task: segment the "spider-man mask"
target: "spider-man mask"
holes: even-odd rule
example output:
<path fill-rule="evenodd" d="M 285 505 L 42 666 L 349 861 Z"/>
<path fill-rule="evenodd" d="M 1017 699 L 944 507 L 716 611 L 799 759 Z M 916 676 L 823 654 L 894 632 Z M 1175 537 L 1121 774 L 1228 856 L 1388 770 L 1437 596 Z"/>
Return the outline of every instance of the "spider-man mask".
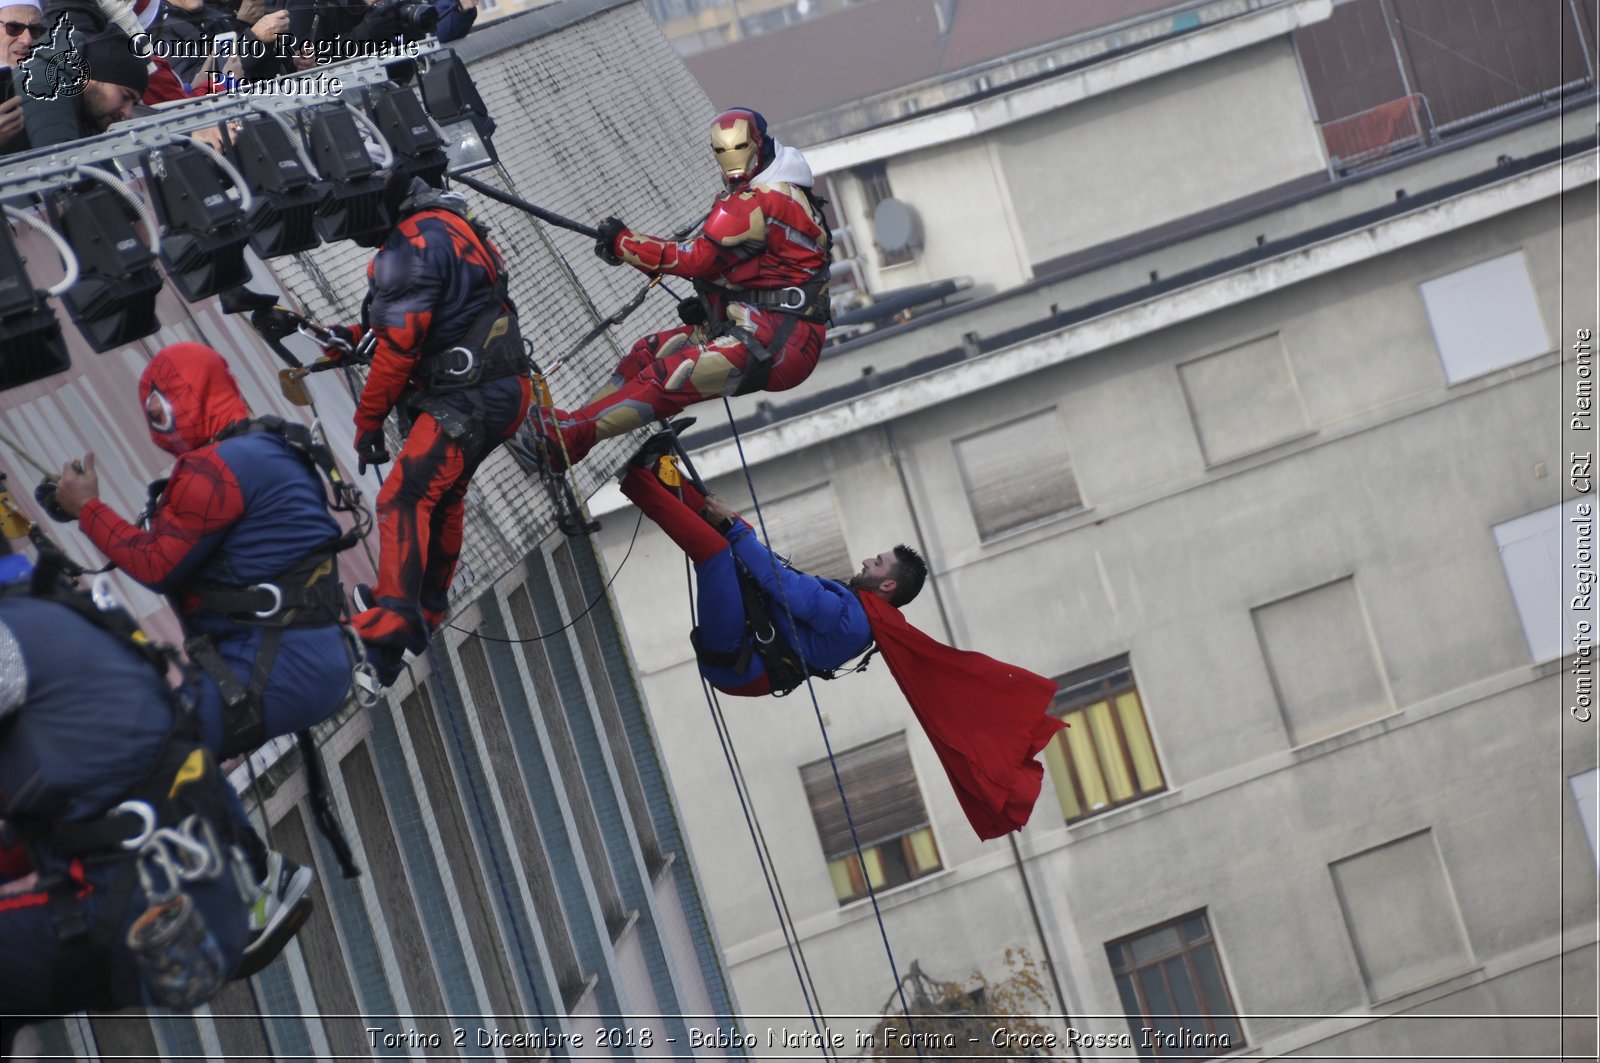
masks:
<path fill-rule="evenodd" d="M 219 351 L 198 343 L 178 343 L 162 349 L 141 374 L 139 390 L 154 443 L 176 457 L 204 445 L 232 423 L 251 417 L 236 381 Z"/>

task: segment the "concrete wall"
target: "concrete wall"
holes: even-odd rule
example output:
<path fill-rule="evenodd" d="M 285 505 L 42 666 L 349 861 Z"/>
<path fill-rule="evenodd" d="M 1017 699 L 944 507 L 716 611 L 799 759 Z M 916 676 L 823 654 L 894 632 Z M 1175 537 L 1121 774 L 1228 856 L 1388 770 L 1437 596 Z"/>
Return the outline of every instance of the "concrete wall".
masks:
<path fill-rule="evenodd" d="M 996 143 L 1019 219 L 1027 261 L 1038 263 L 1183 217 L 1324 169 L 1326 161 L 1290 40 L 1280 38 L 997 131 Z"/>
<path fill-rule="evenodd" d="M 1052 675 L 1127 652 L 1170 789 L 1132 805 L 1065 827 L 1049 780 L 1020 842 L 1072 1014 L 1121 1014 L 1103 944 L 1199 907 L 1208 911 L 1237 1008 L 1247 1015 L 1324 1015 L 1324 1019 L 1244 1019 L 1249 1044 L 1284 1053 L 1560 1052 L 1558 1020 L 1508 1022 L 1489 1031 L 1462 1021 L 1383 1020 L 1383 1015 L 1561 1012 L 1563 969 L 1571 1000 L 1592 1000 L 1595 885 L 1590 852 L 1564 777 L 1595 766 L 1594 741 L 1563 716 L 1555 664 L 1532 664 L 1491 526 L 1559 502 L 1561 354 L 1557 346 L 1594 308 L 1571 294 L 1592 285 L 1595 209 L 1587 190 L 1535 203 L 963 397 L 760 464 L 755 485 L 765 500 L 828 483 L 856 558 L 920 533 L 953 628 L 945 631 L 930 593 L 907 609 L 911 621 L 940 636 Z M 686 613 L 681 560 L 648 524 L 617 582 L 624 600 L 660 603 L 628 626 L 669 758 L 697 756 L 706 769 L 685 787 L 689 835 L 724 838 L 744 870 L 707 885 L 741 1001 L 749 1011 L 795 1011 L 801 1004 L 679 629 L 659 616 Z M 1006 946 L 1039 948 L 1005 842 L 977 843 L 900 697 L 879 672 L 820 686 L 821 711 L 835 750 L 905 728 L 946 871 L 883 895 L 885 919 L 898 963 L 956 979 L 975 966 L 997 976 Z M 893 988 L 870 910 L 835 905 L 796 769 L 823 751 L 804 691 L 785 701 L 724 701 L 730 728 L 788 899 L 829 1011 L 875 1013 Z M 1297 742 L 1258 627 L 1262 608 L 1331 585 L 1358 629 L 1345 650 L 1364 654 L 1375 701 L 1329 735 Z M 1514 365 L 1448 386 L 1418 286 L 1445 273 L 1519 251 L 1527 265 L 1551 349 Z M 1086 508 L 982 542 L 967 503 L 951 440 L 1043 411 L 1059 419 Z M 1362 965 L 1331 866 L 1404 839 L 1407 853 L 1425 853 L 1451 940 L 1422 982 L 1371 980 Z M 1193 364 L 1243 349 L 1272 355 L 1243 357 L 1222 416 L 1272 426 L 1247 453 L 1210 456 L 1194 416 Z M 633 527 L 614 514 L 600 540 L 616 566 Z M 1314 661 L 1323 645 L 1293 630 L 1273 652 Z M 752 501 L 740 475 L 713 483 L 738 508 Z M 1124 1033 L 1120 1018 L 1081 1021 L 1083 1030 Z M 1259 389 L 1252 366 L 1277 375 Z"/>
<path fill-rule="evenodd" d="M 870 289 L 878 292 L 958 275 L 971 276 L 977 285 L 1000 291 L 1032 276 L 1032 265 L 1091 247 L 1326 169 L 1326 162 L 1290 41 L 1282 37 L 1088 98 L 970 137 L 885 158 L 891 192 L 920 215 L 923 244 L 914 261 L 882 268 L 865 235 L 874 232 L 859 181 L 852 172 L 828 177 L 842 217 L 858 235 Z"/>

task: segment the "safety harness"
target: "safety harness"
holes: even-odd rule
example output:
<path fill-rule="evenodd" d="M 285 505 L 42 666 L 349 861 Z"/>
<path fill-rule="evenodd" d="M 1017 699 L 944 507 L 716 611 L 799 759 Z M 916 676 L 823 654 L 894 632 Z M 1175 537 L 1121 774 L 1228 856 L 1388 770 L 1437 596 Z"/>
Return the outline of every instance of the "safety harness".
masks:
<path fill-rule="evenodd" d="M 496 275 L 493 299 L 474 317 L 462 339 L 452 345 L 430 340 L 424 343 L 413 378 L 417 386 L 406 396 L 405 407 L 413 415 L 422 411 L 432 416 L 445 434 L 470 453 L 484 444 L 485 412 L 481 393 L 471 390 L 488 381 L 513 376 L 529 376 L 532 371 L 527 348 L 520 331 L 518 313 L 510 296 L 508 275 L 503 258 L 487 239 L 485 230 L 445 202 L 424 202 L 417 211 L 438 210 L 453 214 L 465 222 L 485 256 L 493 263 Z M 457 404 L 443 397 L 463 393 L 471 411 L 462 411 Z"/>
<path fill-rule="evenodd" d="M 41 877 L 40 890 L 47 898 L 59 948 L 50 994 L 57 1000 L 82 1000 L 86 992 L 94 1007 L 113 1007 L 111 966 L 102 959 L 115 944 L 136 882 L 143 886 L 152 911 L 168 918 L 181 909 L 185 930 L 205 932 L 204 924 L 186 898 L 177 900 L 181 884 L 221 875 L 227 852 L 241 839 L 221 788 L 225 785 L 211 756 L 201 743 L 191 690 L 167 682 L 170 668 L 187 671 L 174 648 L 151 641 L 126 609 L 61 582 L 63 556 L 42 550 L 30 582 L 0 587 L 0 597 L 24 594 L 63 606 L 134 652 L 159 675 L 177 718 L 151 770 L 113 809 L 89 820 L 46 820 L 14 813 L 8 821 L 21 836 Z M 153 993 L 170 1007 L 188 1002 L 183 993 L 214 992 L 226 973 L 214 951 L 201 958 L 192 950 L 140 951 L 138 939 L 129 939 Z M 89 920 L 82 901 L 95 887 L 89 883 L 89 868 L 116 864 L 94 919 Z M 170 978 L 145 964 L 152 956 Z M 64 859 L 65 871 L 52 870 Z"/>
<path fill-rule="evenodd" d="M 832 320 L 829 295 L 831 234 L 823 220 L 820 247 L 823 263 L 802 284 L 773 289 L 730 288 L 696 281 L 696 290 L 703 301 L 712 296 L 722 300 L 724 308 L 728 303 L 742 303 L 784 315 L 768 343 L 761 343 L 752 331 L 727 320 L 708 326 L 709 340 L 731 334 L 751 352 L 734 394 L 743 395 L 765 390 L 775 362 L 774 351 L 780 351 L 801 321 L 827 325 Z M 825 198 L 816 196 L 810 188 L 799 184 L 817 219 L 824 220 Z"/>
<path fill-rule="evenodd" d="M 184 650 L 191 661 L 216 685 L 223 700 L 222 759 L 252 752 L 266 740 L 263 699 L 285 630 L 341 624 L 353 670 L 363 668 L 361 652 L 347 622 L 345 597 L 337 572 L 337 555 L 359 543 L 372 526 L 358 489 L 342 477 L 325 442 L 304 425 L 271 415 L 234 423 L 217 435 L 215 442 L 260 431 L 276 434 L 328 483 L 330 511 L 351 514 L 353 524 L 345 533 L 314 548 L 273 580 L 242 586 L 195 579 L 179 588 L 173 595 L 242 625 L 265 627 L 247 684 L 241 683 L 220 653 L 210 633 L 186 631 Z M 315 823 L 332 848 L 346 878 L 360 874 L 334 811 L 319 750 L 310 731 L 300 731 L 295 735 L 307 773 L 308 795 Z"/>
<path fill-rule="evenodd" d="M 270 415 L 234 423 L 217 435 L 216 442 L 257 432 L 269 432 L 282 438 L 291 450 L 326 480 L 331 494 L 329 509 L 356 517 L 351 529 L 313 549 L 272 580 L 241 586 L 195 579 L 178 588 L 174 595 L 241 625 L 265 627 L 248 685 L 242 684 L 222 658 L 210 634 L 190 632 L 184 644 L 185 653 L 216 684 L 225 702 L 222 756 L 224 760 L 257 748 L 266 738 L 261 703 L 284 631 L 291 628 L 320 627 L 341 623 L 345 618 L 344 592 L 338 578 L 336 555 L 356 545 L 370 526 L 357 489 L 341 477 L 330 450 L 307 426 Z"/>
<path fill-rule="evenodd" d="M 715 651 L 702 646 L 699 625 L 692 629 L 690 636 L 698 661 L 704 665 L 729 668 L 741 674 L 748 669 L 753 656 L 762 660 L 773 696 L 787 695 L 804 683 L 807 676 L 828 680 L 862 670 L 877 651 L 876 644 L 869 645 L 860 662 L 850 669 L 820 669 L 808 665 L 801 654 L 794 649 L 774 620 L 770 601 L 743 563 L 736 560 L 735 564 L 745 616 L 745 630 L 740 649 L 736 651 Z"/>

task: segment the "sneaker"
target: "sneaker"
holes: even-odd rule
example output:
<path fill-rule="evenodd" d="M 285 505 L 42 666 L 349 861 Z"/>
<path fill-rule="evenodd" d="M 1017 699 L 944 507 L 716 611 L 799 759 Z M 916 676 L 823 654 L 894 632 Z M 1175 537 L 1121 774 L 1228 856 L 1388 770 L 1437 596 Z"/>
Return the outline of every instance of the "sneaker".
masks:
<path fill-rule="evenodd" d="M 314 869 L 293 863 L 276 850 L 268 854 L 268 870 L 266 878 L 257 886 L 258 893 L 248 909 L 248 927 L 251 938 L 245 952 L 248 956 L 256 943 L 273 932 L 307 893 L 315 877 Z"/>
<path fill-rule="evenodd" d="M 259 935 L 250 939 L 232 976 L 233 979 L 250 978 L 274 961 L 309 917 L 313 908 L 313 898 L 308 894 L 301 897 L 297 903 L 283 910 L 285 914 L 273 927 Z"/>

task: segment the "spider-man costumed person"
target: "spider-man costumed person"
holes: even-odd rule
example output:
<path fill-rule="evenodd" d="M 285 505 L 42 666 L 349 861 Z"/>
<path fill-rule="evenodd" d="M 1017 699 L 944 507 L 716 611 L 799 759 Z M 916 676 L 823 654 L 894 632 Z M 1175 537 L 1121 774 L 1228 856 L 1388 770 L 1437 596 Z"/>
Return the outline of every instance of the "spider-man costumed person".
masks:
<path fill-rule="evenodd" d="M 533 397 L 529 366 L 512 304 L 504 262 L 484 228 L 469 219 L 465 199 L 410 178 L 390 200 L 397 220 L 368 267 L 369 287 L 360 327 L 346 330 L 353 341 L 372 350 L 371 368 L 356 411 L 357 454 L 375 466 L 390 461 L 382 426 L 391 410 L 400 409 L 405 442 L 376 502 L 381 549 L 376 587 L 358 587 L 354 623 L 384 686 L 395 681 L 407 649 L 422 652 L 429 632 L 442 621 L 462 542 L 466 492 L 476 470 L 497 446 L 517 433 Z"/>
<path fill-rule="evenodd" d="M 342 703 L 351 681 L 351 658 L 342 626 L 343 598 L 334 555 L 351 541 L 332 516 L 322 479 L 308 456 L 310 432 L 272 417 L 255 420 L 221 354 L 197 342 L 166 346 L 143 370 L 138 388 L 153 442 L 178 458 L 167 480 L 154 485 L 146 529 L 129 522 L 100 499 L 93 452 L 62 471 L 55 502 L 114 564 L 135 580 L 171 598 L 184 626 L 186 652 L 200 673 L 198 714 L 204 744 L 221 760 L 249 752 L 271 737 L 304 731 L 332 715 Z M 251 843 L 263 892 L 251 929 L 261 931 L 279 910 L 292 907 L 310 884 L 312 872 Z"/>
<path fill-rule="evenodd" d="M 612 217 L 602 223 L 596 253 L 610 264 L 626 263 L 645 273 L 693 277 L 698 298 L 681 309 L 686 325 L 640 338 L 616 367 L 608 383 L 582 409 L 553 412 L 555 424 L 542 426 L 559 434 L 551 449 L 568 463 L 577 463 L 597 442 L 672 416 L 692 404 L 728 394 L 788 390 L 801 384 L 813 371 L 824 342 L 828 308 L 829 233 L 820 202 L 812 193 L 813 175 L 800 151 L 777 144 L 760 113 L 741 108 L 723 112 L 711 122 L 711 144 L 727 188 L 716 200 L 697 237 L 684 242 L 636 233 Z"/>

